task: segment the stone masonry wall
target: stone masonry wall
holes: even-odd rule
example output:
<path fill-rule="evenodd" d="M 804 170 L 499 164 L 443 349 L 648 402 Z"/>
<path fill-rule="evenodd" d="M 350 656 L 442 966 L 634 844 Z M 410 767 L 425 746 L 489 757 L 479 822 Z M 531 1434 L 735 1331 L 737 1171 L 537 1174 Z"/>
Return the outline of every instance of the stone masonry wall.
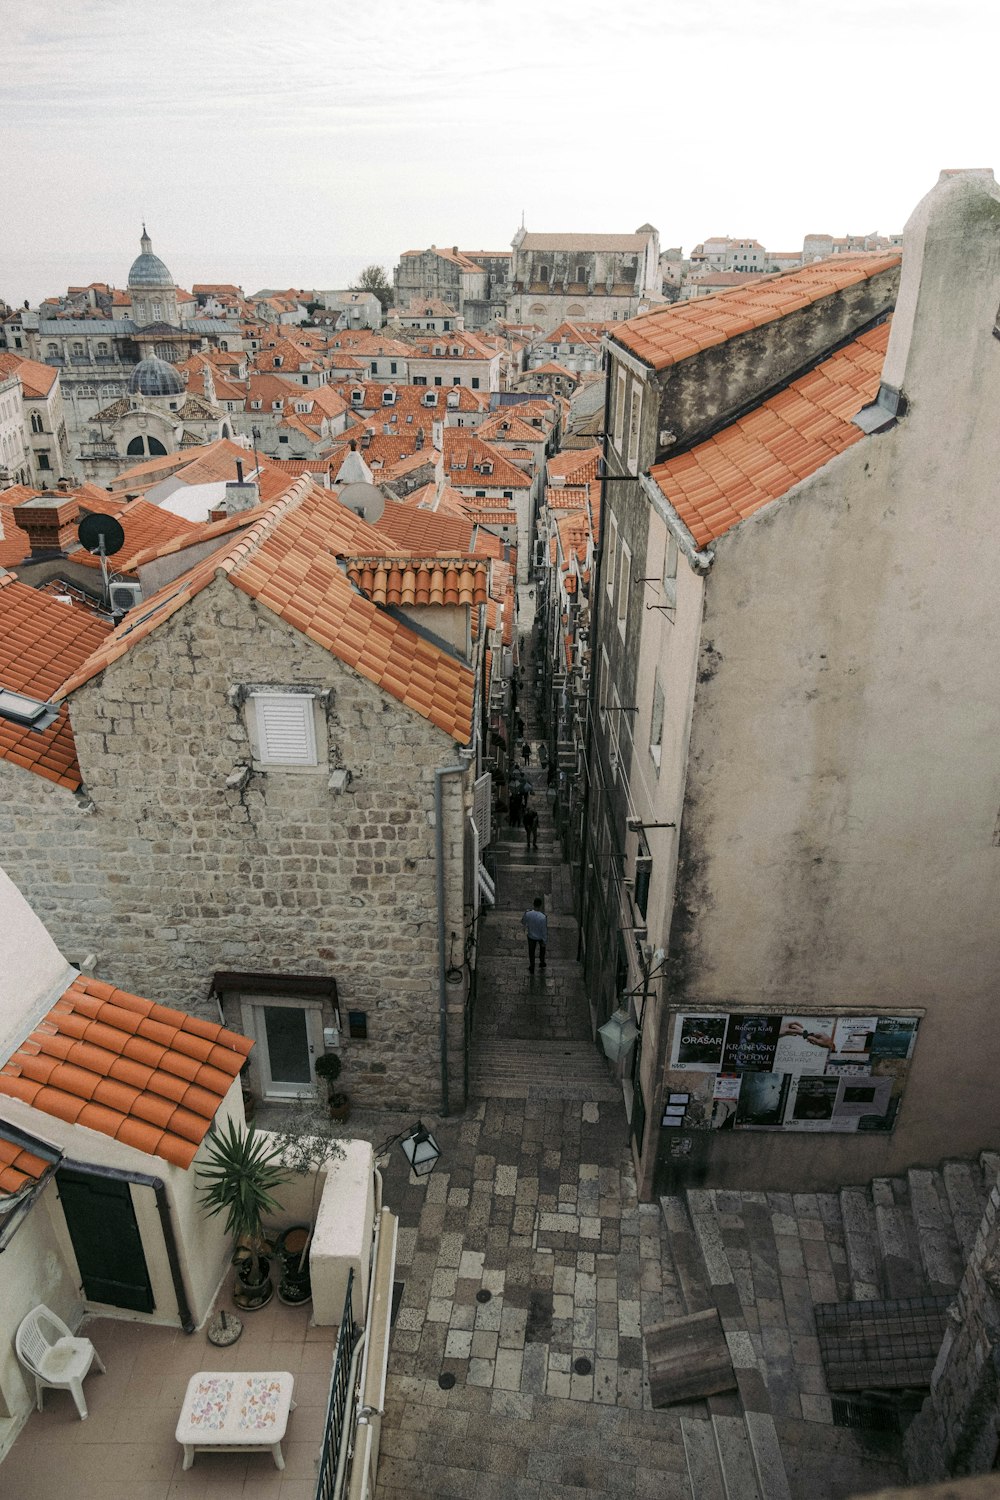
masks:
<path fill-rule="evenodd" d="M 923 1483 L 953 1476 L 984 1473 L 994 1468 L 1000 1439 L 1000 1183 L 994 1185 L 955 1303 L 950 1309 L 950 1320 L 931 1380 L 931 1393 L 905 1435 L 905 1449 L 909 1479 Z"/>
<path fill-rule="evenodd" d="M 219 970 L 335 976 L 342 1008 L 368 1011 L 369 1041 L 344 1044 L 342 1085 L 359 1106 L 430 1108 L 440 1099 L 434 769 L 458 762 L 458 748 L 448 737 L 221 579 L 74 696 L 70 708 L 91 813 L 84 800 L 8 763 L 0 763 L 0 829 L 5 867 L 71 959 L 96 952 L 100 976 L 140 994 L 217 1018 L 210 977 Z M 242 684 L 306 687 L 329 694 L 321 770 L 252 770 L 244 787 L 226 788 L 231 772 L 251 765 L 246 706 L 233 706 L 226 693 Z M 463 933 L 462 845 L 469 777 L 444 780 L 446 931 Z M 451 1019 L 452 1098 L 461 1098 L 461 1016 Z M 341 766 L 353 774 L 347 792 L 329 790 L 329 772 Z"/>

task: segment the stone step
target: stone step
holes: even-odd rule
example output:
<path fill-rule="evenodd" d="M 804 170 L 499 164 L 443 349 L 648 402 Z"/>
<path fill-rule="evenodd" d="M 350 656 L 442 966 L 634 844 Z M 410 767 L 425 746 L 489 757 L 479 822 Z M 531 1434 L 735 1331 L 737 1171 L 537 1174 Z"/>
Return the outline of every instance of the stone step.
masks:
<path fill-rule="evenodd" d="M 886 1296 L 891 1299 L 917 1297 L 925 1294 L 927 1289 L 917 1241 L 916 1228 L 910 1209 L 908 1184 L 904 1178 L 875 1178 L 871 1184 L 880 1253 L 883 1269 L 883 1283 Z"/>
<path fill-rule="evenodd" d="M 593 1102 L 621 1102 L 621 1088 L 610 1078 L 605 1064 L 591 1041 L 534 1041 L 526 1043 L 515 1039 L 487 1039 L 474 1043 L 470 1058 L 469 1079 L 470 1097 L 478 1098 L 534 1099 L 538 1098 L 575 1099 Z"/>
<path fill-rule="evenodd" d="M 949 1161 L 942 1166 L 942 1177 L 957 1240 L 963 1259 L 967 1259 L 974 1244 L 985 1209 L 988 1194 L 985 1187 L 982 1170 L 966 1161 Z"/>
<path fill-rule="evenodd" d="M 711 1421 L 682 1417 L 680 1423 L 692 1500 L 726 1500 L 726 1491 L 724 1486 L 714 1428 Z"/>
<path fill-rule="evenodd" d="M 747 1411 L 743 1414 L 761 1500 L 791 1500 L 791 1493 L 774 1420 L 770 1413 Z"/>
<path fill-rule="evenodd" d="M 665 1195 L 660 1198 L 660 1205 L 668 1235 L 663 1242 L 673 1261 L 687 1314 L 697 1313 L 712 1307 L 714 1302 L 694 1225 L 684 1200 L 679 1196 Z"/>
<path fill-rule="evenodd" d="M 866 1188 L 852 1187 L 840 1189 L 839 1199 L 844 1232 L 852 1300 L 859 1301 L 879 1300 L 882 1295 L 880 1254 L 875 1209 L 869 1192 Z"/>
<path fill-rule="evenodd" d="M 939 1172 L 924 1169 L 910 1168 L 907 1174 L 911 1212 L 917 1231 L 917 1241 L 923 1270 L 932 1294 L 946 1294 L 958 1289 L 963 1267 L 944 1182 Z"/>
<path fill-rule="evenodd" d="M 764 1500 L 759 1489 L 755 1467 L 745 1422 L 742 1416 L 725 1416 L 712 1414 L 711 1420 L 725 1500 Z"/>

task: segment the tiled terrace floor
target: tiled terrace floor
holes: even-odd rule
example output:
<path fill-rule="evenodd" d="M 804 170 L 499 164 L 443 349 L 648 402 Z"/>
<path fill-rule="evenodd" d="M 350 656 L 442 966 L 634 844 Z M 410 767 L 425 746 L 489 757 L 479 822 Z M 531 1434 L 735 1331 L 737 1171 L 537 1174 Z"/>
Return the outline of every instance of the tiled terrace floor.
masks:
<path fill-rule="evenodd" d="M 95 1318 L 82 1330 L 92 1339 L 109 1373 L 91 1372 L 83 1385 L 90 1417 L 80 1422 L 69 1392 L 46 1390 L 44 1412 L 34 1412 L 0 1469 L 0 1498 L 9 1500 L 171 1500 L 314 1500 L 316 1467 L 326 1406 L 336 1329 L 309 1327 L 310 1308 L 287 1308 L 275 1297 L 266 1309 L 244 1315 L 244 1335 L 230 1350 L 215 1350 L 201 1330 L 189 1336 L 177 1330 Z M 200 1369 L 287 1370 L 294 1374 L 296 1409 L 290 1414 L 283 1452 L 287 1468 L 278 1472 L 269 1451 L 247 1455 L 198 1453 L 189 1472 L 182 1471 L 182 1451 L 173 1434 L 189 1377 Z"/>

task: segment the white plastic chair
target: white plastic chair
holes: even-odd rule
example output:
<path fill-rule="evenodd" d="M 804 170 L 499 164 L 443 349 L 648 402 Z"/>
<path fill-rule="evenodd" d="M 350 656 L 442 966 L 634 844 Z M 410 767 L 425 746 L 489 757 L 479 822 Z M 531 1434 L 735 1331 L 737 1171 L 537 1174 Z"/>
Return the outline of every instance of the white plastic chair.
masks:
<path fill-rule="evenodd" d="M 107 1372 L 90 1339 L 73 1336 L 65 1323 L 44 1305 L 38 1305 L 26 1316 L 18 1328 L 15 1341 L 18 1359 L 35 1378 L 38 1411 L 43 1411 L 43 1388 L 70 1389 L 81 1419 L 87 1419 L 88 1413 L 81 1383 L 94 1363 L 103 1374 Z"/>

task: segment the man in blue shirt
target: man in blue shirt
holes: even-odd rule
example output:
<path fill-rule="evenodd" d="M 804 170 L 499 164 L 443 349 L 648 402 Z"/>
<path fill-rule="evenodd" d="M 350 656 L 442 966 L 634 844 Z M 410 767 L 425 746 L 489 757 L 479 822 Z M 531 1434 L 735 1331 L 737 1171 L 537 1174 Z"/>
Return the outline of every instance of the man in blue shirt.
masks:
<path fill-rule="evenodd" d="M 540 966 L 546 968 L 547 919 L 543 909 L 543 899 L 539 896 L 534 899 L 533 908 L 525 911 L 520 924 L 525 928 L 527 936 L 529 967 L 529 973 L 534 974 L 536 948 L 540 950 Z"/>

